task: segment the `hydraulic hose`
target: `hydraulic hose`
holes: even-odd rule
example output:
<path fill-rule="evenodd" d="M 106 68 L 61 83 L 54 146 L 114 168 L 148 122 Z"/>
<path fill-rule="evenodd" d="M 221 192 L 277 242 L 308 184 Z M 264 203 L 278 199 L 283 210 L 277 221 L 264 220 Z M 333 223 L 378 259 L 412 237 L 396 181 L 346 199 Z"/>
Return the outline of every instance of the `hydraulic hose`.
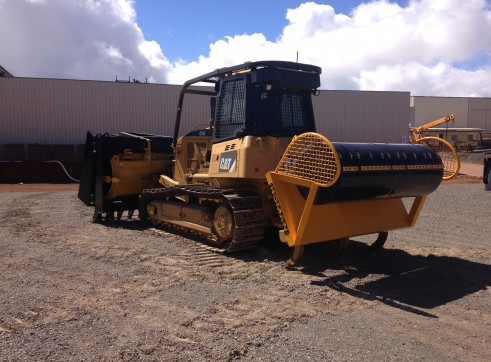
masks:
<path fill-rule="evenodd" d="M 40 162 L 47 163 L 55 163 L 59 164 L 67 177 L 72 181 L 78 183 L 80 183 L 80 180 L 76 179 L 69 174 L 64 165 L 60 161 L 56 160 L 51 160 L 47 161 L 42 161 Z M 9 163 L 13 162 L 17 163 L 21 163 L 24 161 L 14 161 L 2 160 L 0 161 L 1 163 L 5 163 L 9 162 Z"/>

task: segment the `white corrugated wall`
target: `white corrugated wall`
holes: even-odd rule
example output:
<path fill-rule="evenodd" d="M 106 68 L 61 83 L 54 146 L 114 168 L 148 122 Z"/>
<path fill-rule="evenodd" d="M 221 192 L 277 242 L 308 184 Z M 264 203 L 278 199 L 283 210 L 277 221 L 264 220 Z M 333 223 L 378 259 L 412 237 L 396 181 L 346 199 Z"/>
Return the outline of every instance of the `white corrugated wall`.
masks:
<path fill-rule="evenodd" d="M 420 126 L 451 114 L 454 114 L 455 118 L 455 122 L 447 124 L 450 127 L 470 127 L 468 124 L 468 114 L 469 98 L 459 97 L 429 97 L 415 96 L 411 98 L 411 104 L 414 110 L 414 126 Z M 445 127 L 445 125 L 441 125 L 440 127 Z"/>
<path fill-rule="evenodd" d="M 491 131 L 491 98 L 473 98 L 469 100 L 469 127 L 482 128 Z"/>
<path fill-rule="evenodd" d="M 455 122 L 449 124 L 449 127 L 464 128 L 479 128 L 491 131 L 491 98 L 441 97 L 425 97 L 415 96 L 411 98 L 411 106 L 415 113 L 414 119 L 416 126 L 432 121 L 452 113 L 455 115 Z M 444 125 L 439 127 L 446 127 Z"/>
<path fill-rule="evenodd" d="M 314 98 L 314 106 L 316 118 L 317 131 L 332 141 L 346 142 L 397 143 L 407 141 L 409 117 L 409 92 L 346 91 L 321 91 L 320 95 Z"/>
<path fill-rule="evenodd" d="M 0 82 L 0 144 L 25 143 L 61 144 L 85 143 L 85 132 L 89 129 L 92 133 L 130 131 L 172 135 L 173 130 L 180 86 L 170 85 L 65 80 L 18 78 L 2 78 Z M 206 114 L 209 119 L 209 101 L 203 97 L 193 97 L 193 101 L 188 100 L 181 125 L 183 131 L 190 131 L 194 126 L 193 116 Z"/>
<path fill-rule="evenodd" d="M 129 131 L 169 135 L 173 135 L 177 103 L 181 86 L 172 85 L 87 81 L 26 78 L 1 78 L 0 83 L 0 144 L 26 144 L 30 143 L 51 144 L 81 144 L 85 142 L 85 136 L 87 129 L 93 133 Z M 321 91 L 319 96 L 314 97 L 314 106 L 317 123 L 317 131 L 325 135 L 333 141 L 366 142 L 400 142 L 407 135 L 409 119 L 409 92 Z M 180 135 L 210 121 L 210 114 L 208 97 L 186 95 L 181 125 Z"/>

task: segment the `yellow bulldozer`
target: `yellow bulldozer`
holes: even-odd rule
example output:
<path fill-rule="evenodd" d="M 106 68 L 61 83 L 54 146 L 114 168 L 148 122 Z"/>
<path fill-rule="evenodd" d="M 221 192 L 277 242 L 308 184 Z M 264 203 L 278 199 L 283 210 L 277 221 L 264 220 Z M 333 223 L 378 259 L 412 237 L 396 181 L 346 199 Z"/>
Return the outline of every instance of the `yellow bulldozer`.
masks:
<path fill-rule="evenodd" d="M 426 145 L 414 144 L 369 144 L 332 142 L 316 132 L 312 99 L 319 92 L 321 68 L 312 65 L 280 61 L 258 61 L 219 69 L 185 82 L 180 94 L 173 136 L 161 136 L 136 133 L 103 134 L 93 135 L 88 131 L 79 196 L 85 204 L 94 206 L 94 221 L 120 219 L 125 211 L 130 218 L 137 209 L 141 222 L 198 233 L 213 245 L 231 252 L 254 248 L 262 241 L 267 229 L 278 229 L 281 240 L 295 249 L 288 265 L 295 265 L 302 254 L 304 245 L 339 239 L 339 249 L 345 248 L 350 237 L 367 234 L 379 234 L 372 248 L 382 248 L 389 231 L 414 225 L 427 195 L 438 187 L 443 178 L 443 164 L 439 154 Z M 180 136 L 179 129 L 184 100 L 189 93 L 211 98 L 211 125 Z M 199 83 L 208 83 L 211 87 L 191 87 Z M 403 201 L 406 197 L 413 201 L 407 208 Z"/>

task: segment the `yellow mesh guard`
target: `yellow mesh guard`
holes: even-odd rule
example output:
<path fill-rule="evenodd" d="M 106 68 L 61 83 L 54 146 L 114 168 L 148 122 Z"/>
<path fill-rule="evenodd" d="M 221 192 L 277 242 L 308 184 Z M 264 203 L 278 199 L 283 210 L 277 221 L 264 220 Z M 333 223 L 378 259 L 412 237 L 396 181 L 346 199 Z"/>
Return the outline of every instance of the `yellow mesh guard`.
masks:
<path fill-rule="evenodd" d="M 447 180 L 455 177 L 458 173 L 460 166 L 460 161 L 457 153 L 454 147 L 450 143 L 443 139 L 436 137 L 422 137 L 424 138 L 417 139 L 415 143 L 425 144 L 434 150 L 440 157 L 442 161 L 443 165 L 443 180 Z"/>
<path fill-rule="evenodd" d="M 276 173 L 297 178 L 304 180 L 310 181 L 321 187 L 328 187 L 335 183 L 339 177 L 341 168 L 339 158 L 337 153 L 330 141 L 322 135 L 315 133 L 305 133 L 294 138 L 287 148 L 275 171 Z"/>

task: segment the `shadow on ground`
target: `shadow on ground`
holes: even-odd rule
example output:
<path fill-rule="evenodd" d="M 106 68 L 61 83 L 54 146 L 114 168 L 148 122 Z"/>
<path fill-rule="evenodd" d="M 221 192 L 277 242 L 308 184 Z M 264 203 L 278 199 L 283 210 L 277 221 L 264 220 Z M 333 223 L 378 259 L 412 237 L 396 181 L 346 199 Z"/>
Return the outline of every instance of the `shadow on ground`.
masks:
<path fill-rule="evenodd" d="M 305 253 L 300 270 L 305 273 L 317 276 L 322 280 L 311 281 L 313 285 L 330 288 L 357 297 L 369 300 L 378 300 L 386 304 L 418 314 L 435 317 L 428 313 L 413 308 L 431 309 L 459 299 L 485 289 L 491 285 L 491 265 L 478 263 L 455 257 L 431 255 L 426 256 L 410 254 L 404 251 L 396 249 L 384 249 L 377 252 L 371 251 L 366 244 L 355 241 L 351 241 L 350 247 L 345 254 L 337 258 L 325 258 L 334 246 L 326 244 L 312 245 Z M 331 276 L 324 272 L 328 269 L 342 271 L 342 274 Z"/>
<path fill-rule="evenodd" d="M 431 317 L 436 316 L 416 308 L 431 309 L 459 299 L 491 286 L 491 265 L 478 263 L 455 257 L 431 255 L 426 256 L 410 254 L 402 250 L 394 249 L 384 249 L 377 251 L 372 251 L 367 244 L 351 240 L 348 250 L 339 256 L 336 252 L 337 242 L 320 243 L 307 246 L 298 268 L 291 273 L 300 272 L 317 277 L 310 283 L 322 288 L 328 288 L 360 298 L 368 300 L 378 300 L 388 305 L 414 313 Z M 241 252 L 225 254 L 229 257 L 251 262 L 265 261 L 284 262 L 291 256 L 292 249 L 281 243 L 273 235 L 268 235 L 261 247 Z M 122 228 L 134 230 L 143 230 L 147 227 L 134 220 L 104 222 L 109 227 Z M 167 230 L 173 233 L 195 240 L 196 242 L 207 243 L 207 239 L 184 232 L 182 233 L 175 230 Z"/>

